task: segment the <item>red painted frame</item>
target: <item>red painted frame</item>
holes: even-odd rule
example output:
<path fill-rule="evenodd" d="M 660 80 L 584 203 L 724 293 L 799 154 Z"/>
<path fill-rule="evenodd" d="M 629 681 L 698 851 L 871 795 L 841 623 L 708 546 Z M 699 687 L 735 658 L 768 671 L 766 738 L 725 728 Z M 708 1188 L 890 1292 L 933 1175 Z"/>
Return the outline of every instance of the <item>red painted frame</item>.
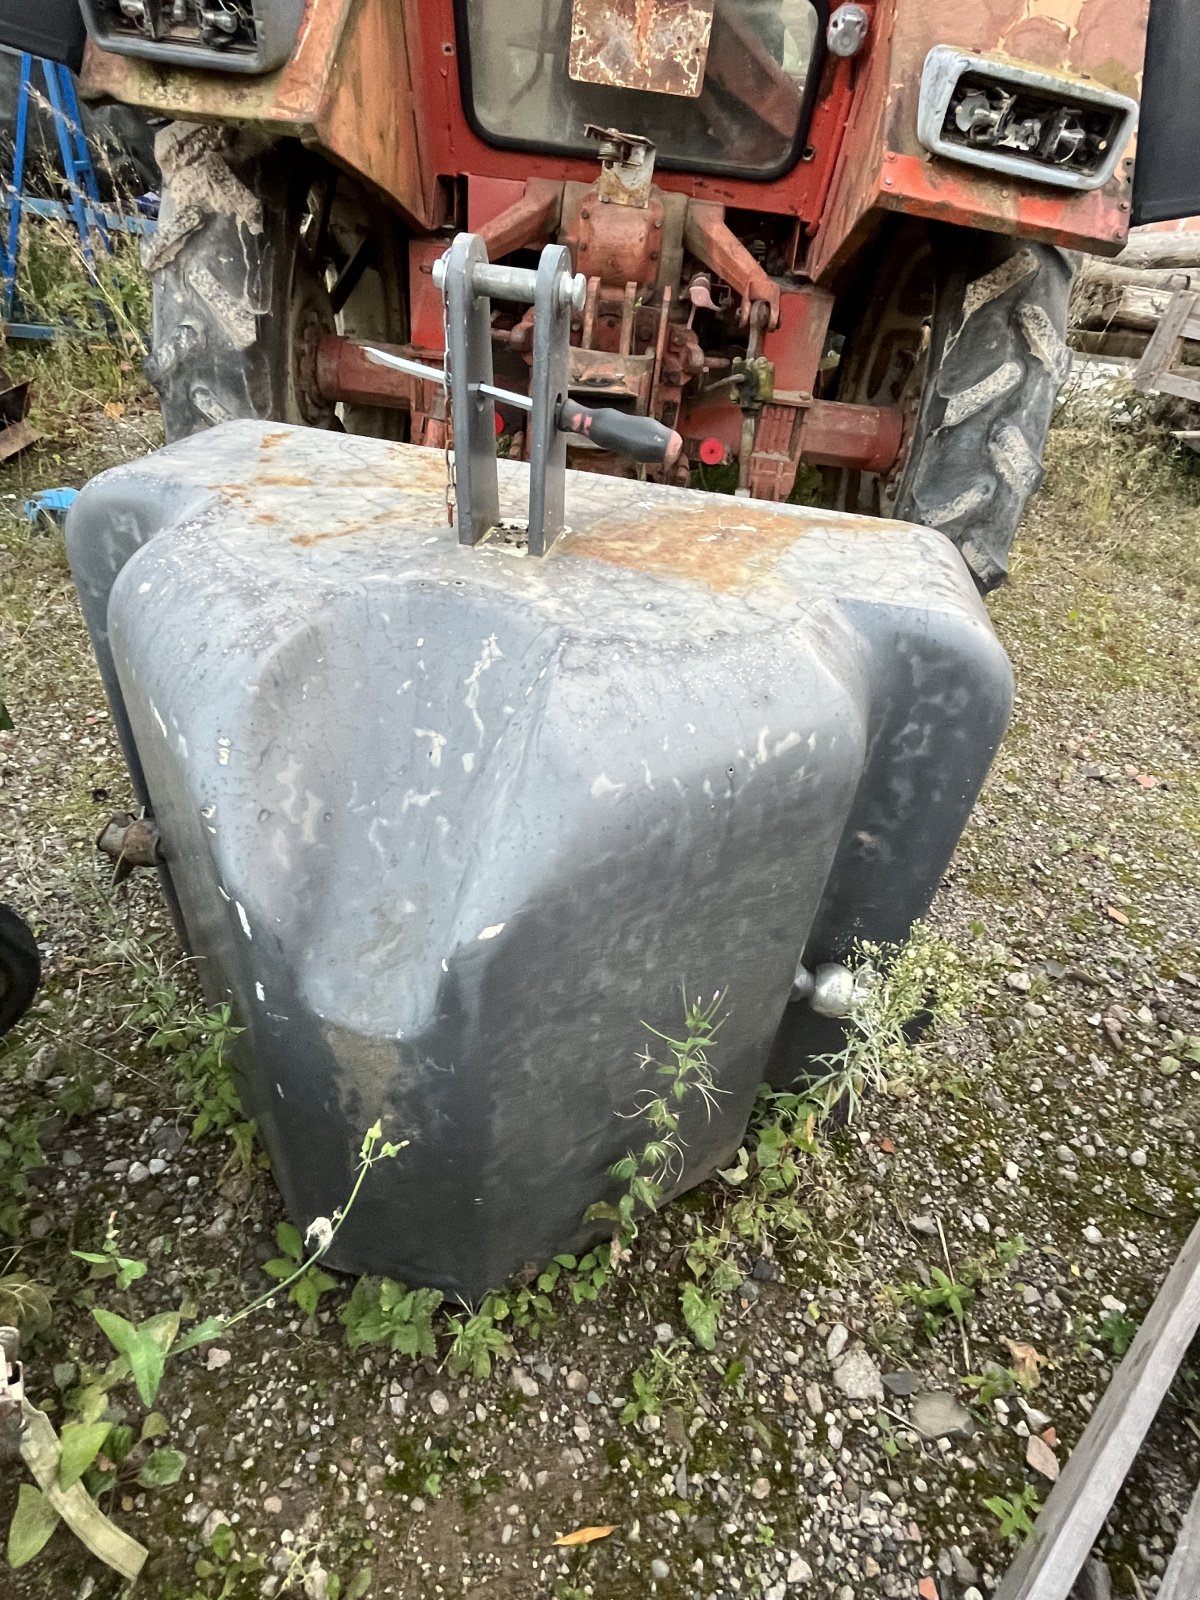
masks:
<path fill-rule="evenodd" d="M 530 177 L 591 183 L 595 178 L 595 161 L 505 149 L 488 144 L 471 129 L 461 98 L 454 0 L 422 0 L 422 4 L 406 6 L 406 25 L 423 172 L 525 182 Z M 827 56 L 808 129 L 806 157 L 780 177 L 764 180 L 744 180 L 659 169 L 654 180 L 660 188 L 735 208 L 796 217 L 811 225 L 820 216 L 832 176 L 852 101 L 857 62 Z"/>

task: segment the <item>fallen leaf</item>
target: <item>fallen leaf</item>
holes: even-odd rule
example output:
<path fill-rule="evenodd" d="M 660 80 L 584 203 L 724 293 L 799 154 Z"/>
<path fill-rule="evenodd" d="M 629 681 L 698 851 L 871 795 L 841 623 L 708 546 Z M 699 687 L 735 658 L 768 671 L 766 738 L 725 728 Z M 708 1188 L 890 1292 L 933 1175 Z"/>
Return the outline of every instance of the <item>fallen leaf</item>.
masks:
<path fill-rule="evenodd" d="M 601 1525 L 584 1527 L 567 1534 L 557 1537 L 554 1541 L 555 1546 L 575 1547 L 588 1544 L 611 1535 L 616 1529 L 616 1525 Z"/>
<path fill-rule="evenodd" d="M 1058 1460 L 1050 1446 L 1038 1435 L 1029 1435 L 1026 1451 L 1026 1462 L 1034 1471 L 1052 1483 L 1058 1479 L 1060 1468 Z"/>
<path fill-rule="evenodd" d="M 119 419 L 124 415 L 125 407 L 123 403 L 119 401 L 106 401 L 103 408 L 106 415 L 114 419 Z"/>
<path fill-rule="evenodd" d="M 718 1174 L 723 1180 L 731 1185 L 735 1186 L 745 1181 L 749 1174 L 749 1156 L 746 1147 L 741 1147 L 738 1152 L 736 1160 L 734 1165 L 727 1169 L 719 1170 Z"/>
<path fill-rule="evenodd" d="M 890 1155 L 894 1154 L 896 1148 L 893 1140 L 889 1137 L 884 1137 L 880 1143 L 881 1151 L 885 1154 Z"/>
<path fill-rule="evenodd" d="M 1019 1380 L 1033 1388 L 1040 1380 L 1039 1368 L 1047 1363 L 1047 1358 L 1039 1352 L 1030 1344 L 1005 1338 L 1004 1341 L 1010 1352 L 1013 1364 L 1013 1370 Z"/>
<path fill-rule="evenodd" d="M 1129 926 L 1129 918 L 1124 912 L 1117 908 L 1109 905 L 1106 909 L 1107 916 L 1118 925 L 1125 926 Z"/>

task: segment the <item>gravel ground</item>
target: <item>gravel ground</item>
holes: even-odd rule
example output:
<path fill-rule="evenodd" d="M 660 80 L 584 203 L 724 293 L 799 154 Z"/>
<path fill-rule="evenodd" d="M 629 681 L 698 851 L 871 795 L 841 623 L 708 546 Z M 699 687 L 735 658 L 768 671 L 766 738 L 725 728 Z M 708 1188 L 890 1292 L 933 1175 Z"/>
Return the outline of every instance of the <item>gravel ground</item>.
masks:
<path fill-rule="evenodd" d="M 992 1592 L 1013 1550 L 986 1499 L 1045 1494 L 1197 1214 L 1197 1071 L 1187 1052 L 1200 1027 L 1200 782 L 1197 764 L 1197 480 L 1162 454 L 1090 426 L 1056 433 L 1049 482 L 1030 517 L 1013 582 L 992 609 L 1019 676 L 1017 718 L 930 918 L 932 931 L 955 946 L 976 994 L 965 1024 L 925 1041 L 907 1079 L 822 1143 L 799 1182 L 811 1229 L 797 1241 L 729 1247 L 741 1277 L 710 1355 L 695 1349 L 678 1317 L 679 1253 L 714 1200 L 710 1187 L 644 1225 L 627 1270 L 595 1305 L 560 1304 L 557 1324 L 481 1381 L 452 1379 L 441 1362 L 346 1349 L 331 1293 L 314 1321 L 277 1305 L 170 1367 L 157 1407 L 188 1466 L 172 1488 L 118 1487 L 112 1514 L 152 1550 L 142 1590 L 164 1600 L 292 1594 L 370 1595 L 702 1600 L 883 1596 L 976 1600 Z M 90 856 L 90 837 L 129 793 L 55 535 L 32 535 L 10 514 L 0 528 L 0 631 L 16 733 L 0 734 L 2 893 L 36 922 L 48 966 L 43 1000 L 0 1052 L 1 1137 L 39 1126 L 41 1155 L 4 1212 L 14 1157 L 0 1142 L 0 1212 L 15 1237 L 0 1271 L 28 1273 L 53 1291 L 53 1323 L 28 1349 L 27 1388 L 45 1404 L 106 1358 L 89 1300 L 141 1317 L 189 1302 L 199 1315 L 232 1311 L 263 1291 L 281 1209 L 267 1173 L 240 1171 L 218 1135 L 194 1140 L 169 1055 L 151 1050 L 135 1009 L 176 984 L 185 1008 L 194 998 L 152 882 L 113 889 Z M 1200 1468 L 1199 1384 L 1185 1367 L 1100 1542 L 1119 1594 L 1153 1594 Z M 114 1597 L 121 1585 L 60 1530 L 35 1564 L 0 1579 L 4 1597 Z M 128 1291 L 91 1283 L 68 1249 L 97 1249 L 115 1212 L 122 1252 L 149 1265 Z M 153 436 L 149 418 L 100 419 L 76 474 Z M 916 1303 L 941 1272 L 975 1287 L 961 1327 Z M 638 1372 L 654 1381 L 660 1414 L 622 1421 Z M 45 457 L 6 471 L 11 494 L 64 469 Z M 609 1535 L 579 1548 L 555 1547 L 555 1536 L 588 1525 L 613 1525 Z M 0 1479 L 0 1519 L 15 1503 L 15 1473 Z"/>

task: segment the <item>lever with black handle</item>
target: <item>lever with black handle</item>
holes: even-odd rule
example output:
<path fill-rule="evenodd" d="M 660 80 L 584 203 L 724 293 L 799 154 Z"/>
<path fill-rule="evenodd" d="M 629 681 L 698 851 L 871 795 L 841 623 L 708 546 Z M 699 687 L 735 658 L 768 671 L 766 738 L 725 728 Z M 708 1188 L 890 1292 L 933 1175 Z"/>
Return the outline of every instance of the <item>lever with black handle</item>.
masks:
<path fill-rule="evenodd" d="M 631 414 L 611 408 L 592 409 L 573 400 L 565 400 L 559 407 L 557 421 L 560 431 L 587 439 L 600 448 L 636 462 L 671 465 L 681 453 L 683 442 L 679 434 L 654 418 Z"/>

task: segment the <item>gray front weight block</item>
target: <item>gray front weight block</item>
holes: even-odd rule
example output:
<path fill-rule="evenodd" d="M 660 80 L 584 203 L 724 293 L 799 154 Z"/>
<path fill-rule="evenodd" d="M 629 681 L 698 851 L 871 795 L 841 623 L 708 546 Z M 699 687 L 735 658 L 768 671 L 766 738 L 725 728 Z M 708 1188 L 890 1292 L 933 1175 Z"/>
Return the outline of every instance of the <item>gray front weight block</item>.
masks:
<path fill-rule="evenodd" d="M 529 559 L 510 533 L 461 547 L 445 525 L 442 456 L 429 450 L 256 422 L 234 422 L 102 475 L 76 501 L 67 524 L 70 559 L 136 790 L 159 823 L 167 891 L 209 994 L 233 1001 L 244 1110 L 256 1120 L 289 1212 L 301 1228 L 345 1202 L 364 1130 L 377 1120 L 408 1148 L 373 1171 L 337 1240 L 331 1263 L 475 1298 L 518 1271 L 597 1236 L 584 1210 L 620 1191 L 607 1169 L 646 1133 L 629 1115 L 655 1079 L 639 1062 L 651 1026 L 673 1032 L 688 997 L 722 995 L 727 1018 L 714 1054 L 719 1109 L 685 1101 L 681 1190 L 698 1183 L 738 1147 L 760 1082 L 800 1082 L 832 1025 L 789 997 L 798 963 L 845 959 L 858 939 L 899 940 L 930 902 L 1008 721 L 1011 673 L 958 553 L 928 529 L 576 473 L 568 478 L 568 533 L 547 559 Z M 525 505 L 527 468 L 499 463 L 504 515 Z"/>

